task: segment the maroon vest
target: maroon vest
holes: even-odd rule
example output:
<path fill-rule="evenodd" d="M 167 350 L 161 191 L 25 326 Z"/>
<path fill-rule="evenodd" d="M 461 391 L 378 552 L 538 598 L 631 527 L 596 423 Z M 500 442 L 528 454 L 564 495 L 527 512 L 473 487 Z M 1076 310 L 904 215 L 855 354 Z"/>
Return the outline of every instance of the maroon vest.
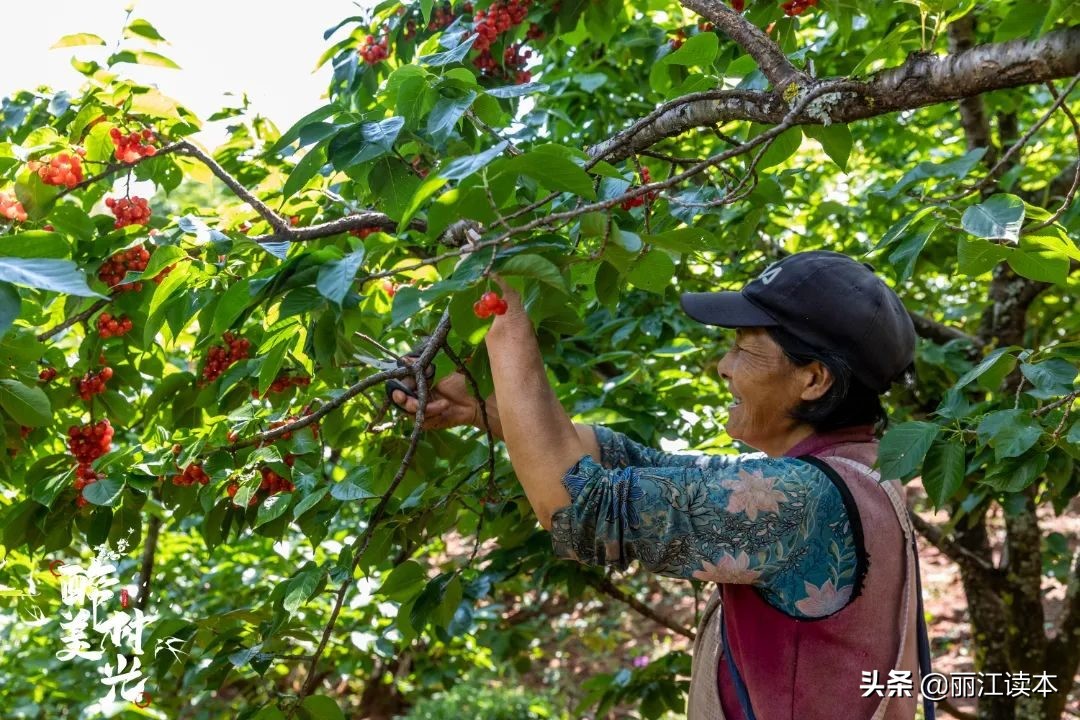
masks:
<path fill-rule="evenodd" d="M 868 426 L 809 437 L 786 452 L 787 457 L 814 456 L 828 465 L 845 501 L 857 542 L 861 534 L 866 568 L 859 593 L 838 611 L 822 619 L 806 620 L 794 618 L 768 604 L 753 586 L 737 584 L 719 585 L 722 620 L 726 627 L 731 657 L 742 678 L 757 720 L 832 720 L 836 718 L 904 720 L 914 719 L 919 676 L 917 657 L 914 588 L 905 529 L 901 524 L 903 488 L 894 480 L 892 497 L 863 467 L 876 463 L 877 443 Z M 716 662 L 715 675 L 722 714 L 713 707 L 710 689 L 692 688 L 690 720 L 745 720 L 727 662 L 717 644 L 718 623 L 704 618 L 698 632 L 704 635 L 695 646 L 695 661 Z M 878 671 L 879 682 L 887 682 L 891 669 L 911 670 L 912 698 L 892 698 L 884 705 L 877 695 L 862 696 L 863 671 Z"/>

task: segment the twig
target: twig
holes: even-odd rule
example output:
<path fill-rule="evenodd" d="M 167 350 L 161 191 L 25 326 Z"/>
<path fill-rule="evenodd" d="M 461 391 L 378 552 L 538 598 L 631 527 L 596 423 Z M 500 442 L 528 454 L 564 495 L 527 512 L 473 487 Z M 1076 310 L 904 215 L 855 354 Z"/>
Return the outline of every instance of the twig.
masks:
<path fill-rule="evenodd" d="M 597 578 L 590 574 L 585 574 L 584 579 L 587 584 L 609 596 L 623 602 L 642 615 L 691 640 L 695 639 L 695 632 L 691 629 L 684 626 L 673 619 L 662 614 L 650 607 L 617 586 L 607 577 Z"/>
<path fill-rule="evenodd" d="M 1041 118 L 1032 125 L 1024 135 L 1007 150 L 984 178 L 978 182 L 944 198 L 940 198 L 939 202 L 952 202 L 984 189 L 995 182 L 1011 160 L 1012 156 L 1028 143 L 1037 131 L 1045 125 L 1056 110 L 1063 105 L 1065 99 L 1071 92 L 1080 80 L 1080 74 L 1076 74 L 1065 90 L 1046 111 Z"/>
<path fill-rule="evenodd" d="M 1064 396 L 1036 410 L 1031 413 L 1032 417 L 1039 417 L 1048 413 L 1061 406 L 1074 401 L 1080 396 L 1080 391 L 1075 391 Z"/>
<path fill-rule="evenodd" d="M 425 372 L 444 342 L 450 328 L 450 317 L 448 307 L 444 312 L 429 342 L 413 365 L 397 369 L 409 371 L 415 378 L 418 403 L 414 427 L 409 440 L 409 445 L 389 486 L 369 518 L 365 529 L 352 545 L 353 557 L 349 575 L 339 588 L 331 615 L 308 667 L 307 677 L 292 711 L 311 693 L 318 678 L 315 671 L 332 633 L 347 595 L 353 584 L 353 576 L 377 526 L 381 521 L 417 450 L 422 430 L 428 397 L 428 382 Z"/>
<path fill-rule="evenodd" d="M 65 320 L 54 327 L 44 331 L 37 335 L 37 340 L 43 342 L 70 327 L 78 323 L 83 322 L 100 310 L 112 302 L 112 298 L 104 298 L 98 300 L 87 309 Z"/>
<path fill-rule="evenodd" d="M 210 169 L 212 173 L 216 176 L 238 196 L 246 202 L 279 233 L 288 233 L 291 227 L 287 220 L 260 200 L 229 173 L 209 155 L 188 141 L 183 141 L 177 144 L 177 152 L 195 157 Z"/>
<path fill-rule="evenodd" d="M 470 385 L 472 391 L 478 402 L 481 418 L 487 438 L 488 454 L 488 493 L 494 501 L 498 496 L 495 475 L 496 471 L 495 442 L 490 426 L 485 398 L 483 397 L 475 378 L 462 360 L 448 344 L 443 348 L 447 355 L 455 364 Z"/>
<path fill-rule="evenodd" d="M 742 14 L 729 7 L 721 0 L 681 0 L 681 4 L 708 19 L 752 57 L 778 92 L 783 92 L 787 86 L 793 82 L 805 82 L 809 77 L 796 69 L 787 58 L 781 48 L 759 28 L 745 19 Z"/>
<path fill-rule="evenodd" d="M 1077 162 L 1072 183 L 1066 194 L 1062 203 L 1056 212 L 1049 218 L 1043 221 L 1022 229 L 1021 234 L 1029 234 L 1049 226 L 1058 221 L 1070 207 L 1080 186 L 1080 162 Z M 1080 123 L 1064 101 L 1060 107 L 1072 125 L 1074 137 L 1077 142 L 1078 157 L 1080 157 Z M 1052 83 L 1047 83 L 1047 87 L 1051 95 L 1057 99 L 1058 97 Z"/>
<path fill-rule="evenodd" d="M 138 593 L 134 605 L 140 610 L 145 610 L 148 604 L 156 552 L 162 521 L 157 514 L 151 515 L 148 526 L 141 563 L 139 576 L 140 580 Z M 156 492 L 154 494 L 156 498 L 160 493 Z"/>
<path fill-rule="evenodd" d="M 519 156 L 523 154 L 521 150 L 515 145 L 501 136 L 496 130 L 488 125 L 481 119 L 470 109 L 465 112 L 465 116 L 478 128 L 488 134 L 498 142 L 504 142 L 508 143 L 504 151 L 511 156 Z"/>

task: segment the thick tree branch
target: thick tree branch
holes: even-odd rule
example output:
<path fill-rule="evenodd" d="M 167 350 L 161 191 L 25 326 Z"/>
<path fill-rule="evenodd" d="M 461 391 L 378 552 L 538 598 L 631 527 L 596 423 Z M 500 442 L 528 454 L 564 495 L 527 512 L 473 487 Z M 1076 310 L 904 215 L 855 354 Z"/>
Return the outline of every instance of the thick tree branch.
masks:
<path fill-rule="evenodd" d="M 983 341 L 960 330 L 943 324 L 909 310 L 908 315 L 912 320 L 917 334 L 938 344 L 944 344 L 953 340 L 962 340 L 970 343 L 975 347 L 981 349 L 984 345 Z"/>
<path fill-rule="evenodd" d="M 927 521 L 913 511 L 909 511 L 909 515 L 916 530 L 933 546 L 959 565 L 985 578 L 990 586 L 999 586 L 1001 573 L 987 558 L 980 557 L 945 535 L 939 527 Z"/>
<path fill-rule="evenodd" d="M 1080 70 L 1080 26 L 1049 33 L 1033 41 L 1023 39 L 977 46 L 960 53 L 942 56 L 918 53 L 911 55 L 903 65 L 876 73 L 864 82 L 845 84 L 844 90 L 823 96 L 797 114 L 792 125 L 844 123 L 979 95 L 987 92 L 1075 76 Z M 745 120 L 773 124 L 783 121 L 788 111 L 787 103 L 772 93 L 718 90 L 693 95 L 670 102 L 650 115 L 647 122 L 639 122 L 608 140 L 589 149 L 590 156 L 619 160 L 665 139 L 699 127 L 708 127 L 733 120 Z M 807 87 L 816 87 L 836 80 L 812 81 Z"/>
<path fill-rule="evenodd" d="M 151 586 L 151 579 L 155 562 L 155 556 L 162 523 L 161 518 L 156 514 L 151 516 L 148 525 L 147 535 L 145 540 L 139 575 L 140 580 L 138 594 L 135 601 L 135 607 L 145 611 L 148 603 Z"/>
<path fill-rule="evenodd" d="M 759 28 L 730 7 L 722 0 L 681 0 L 681 4 L 713 22 L 715 26 L 734 41 L 756 61 L 763 74 L 767 77 L 777 92 L 782 93 L 792 81 L 801 84 L 809 78 L 794 67 L 777 44 Z"/>

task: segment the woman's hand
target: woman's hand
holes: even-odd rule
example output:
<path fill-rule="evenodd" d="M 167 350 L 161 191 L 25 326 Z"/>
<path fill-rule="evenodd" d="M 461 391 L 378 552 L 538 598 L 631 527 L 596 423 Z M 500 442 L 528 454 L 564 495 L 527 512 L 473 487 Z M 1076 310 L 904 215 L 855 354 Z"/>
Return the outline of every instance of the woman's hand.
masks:
<path fill-rule="evenodd" d="M 426 406 L 423 426 L 424 430 L 444 429 L 461 426 L 484 427 L 479 403 L 463 373 L 455 372 L 436 383 L 429 393 L 429 401 Z M 392 392 L 392 400 L 406 413 L 415 416 L 419 406 L 417 399 L 408 396 L 399 389 Z M 501 438 L 501 433 L 495 418 L 497 414 L 493 396 L 485 402 L 493 434 Z M 415 379 L 408 377 L 399 381 L 411 389 L 415 389 Z"/>

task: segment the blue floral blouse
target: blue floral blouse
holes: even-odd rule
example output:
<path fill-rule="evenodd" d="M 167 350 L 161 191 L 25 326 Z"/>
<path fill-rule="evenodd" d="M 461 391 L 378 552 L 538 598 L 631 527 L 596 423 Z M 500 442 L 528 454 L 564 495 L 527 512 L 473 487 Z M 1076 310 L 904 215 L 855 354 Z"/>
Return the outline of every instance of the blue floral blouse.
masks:
<path fill-rule="evenodd" d="M 601 450 L 600 464 L 587 454 L 564 475 L 563 482 L 571 497 L 571 505 L 554 512 L 551 531 L 556 555 L 592 565 L 610 565 L 624 571 L 634 558 L 652 572 L 671 577 L 715 582 L 753 584 L 770 604 L 793 617 L 821 618 L 842 608 L 851 599 L 857 567 L 856 542 L 840 490 L 821 469 L 807 461 L 789 457 L 769 457 L 762 453 L 735 455 L 698 455 L 665 453 L 641 445 L 603 426 L 594 427 Z"/>

